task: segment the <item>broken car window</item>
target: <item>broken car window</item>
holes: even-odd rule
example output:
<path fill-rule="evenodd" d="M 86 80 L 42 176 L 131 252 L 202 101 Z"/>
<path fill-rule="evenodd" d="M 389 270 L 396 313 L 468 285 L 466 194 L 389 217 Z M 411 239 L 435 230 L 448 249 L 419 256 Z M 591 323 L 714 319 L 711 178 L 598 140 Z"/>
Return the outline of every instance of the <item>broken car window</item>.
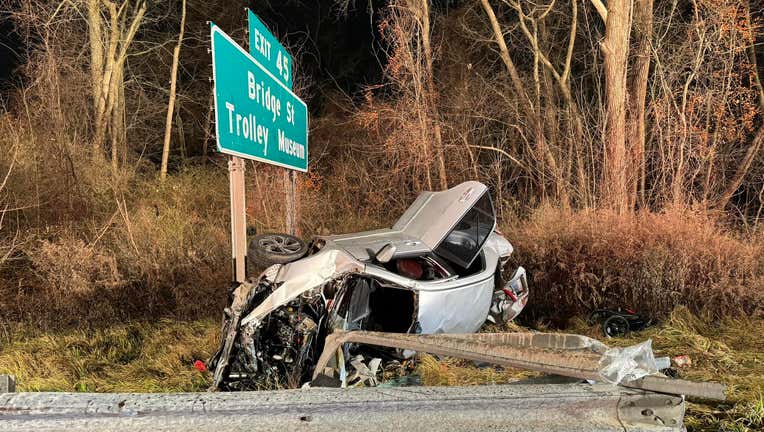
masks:
<path fill-rule="evenodd" d="M 455 226 L 434 252 L 438 255 L 463 268 L 469 267 L 479 252 L 494 227 L 495 219 L 490 195 L 486 192 Z"/>

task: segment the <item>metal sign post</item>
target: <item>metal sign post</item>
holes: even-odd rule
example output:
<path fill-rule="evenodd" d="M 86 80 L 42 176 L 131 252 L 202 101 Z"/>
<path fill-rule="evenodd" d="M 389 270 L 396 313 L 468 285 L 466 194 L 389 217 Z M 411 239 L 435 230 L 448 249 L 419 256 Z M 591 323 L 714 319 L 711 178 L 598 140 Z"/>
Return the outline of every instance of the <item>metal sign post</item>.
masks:
<path fill-rule="evenodd" d="M 246 280 L 247 253 L 246 218 L 245 191 L 245 160 L 235 156 L 231 156 L 228 163 L 231 206 L 231 237 L 232 249 L 234 282 L 242 282 Z"/>

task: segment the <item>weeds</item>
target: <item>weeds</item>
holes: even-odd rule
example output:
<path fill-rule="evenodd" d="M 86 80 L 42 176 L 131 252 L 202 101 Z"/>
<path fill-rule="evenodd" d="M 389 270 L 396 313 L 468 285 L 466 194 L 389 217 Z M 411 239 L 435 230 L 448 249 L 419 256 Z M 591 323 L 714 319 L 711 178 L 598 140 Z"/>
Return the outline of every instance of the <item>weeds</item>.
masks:
<path fill-rule="evenodd" d="M 161 321 L 154 323 L 138 322 L 125 325 L 116 325 L 105 329 L 60 331 L 46 333 L 29 327 L 17 328 L 0 343 L 0 371 L 16 375 L 19 383 L 19 391 L 160 392 L 201 391 L 208 386 L 208 377 L 192 367 L 196 359 L 208 359 L 218 341 L 219 329 L 214 322 L 206 320 L 191 322 Z"/>
<path fill-rule="evenodd" d="M 684 305 L 698 315 L 715 317 L 747 315 L 761 316 L 764 311 L 764 243 L 752 238 L 744 238 L 721 227 L 717 219 L 707 214 L 683 209 L 671 209 L 661 213 L 642 212 L 636 215 L 617 215 L 604 211 L 573 212 L 542 206 L 526 221 L 520 221 L 504 230 L 515 246 L 515 260 L 527 268 L 532 279 L 533 290 L 526 318 L 551 321 L 557 325 L 564 325 L 566 318 L 586 314 L 599 307 L 622 307 L 636 309 L 652 317 L 666 317 L 676 306 Z"/>

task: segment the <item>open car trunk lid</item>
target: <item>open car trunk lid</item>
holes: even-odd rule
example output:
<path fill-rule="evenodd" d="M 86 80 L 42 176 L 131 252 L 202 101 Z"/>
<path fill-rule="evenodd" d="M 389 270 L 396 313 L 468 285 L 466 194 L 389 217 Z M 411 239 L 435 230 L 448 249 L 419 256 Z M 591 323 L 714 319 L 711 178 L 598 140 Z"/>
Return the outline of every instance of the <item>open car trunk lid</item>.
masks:
<path fill-rule="evenodd" d="M 495 227 L 495 216 L 488 189 L 484 184 L 474 181 L 468 181 L 442 192 L 423 192 L 393 226 L 393 231 L 398 231 L 409 237 L 419 239 L 425 246 L 436 254 L 464 268 L 469 267 L 479 253 L 486 240 Z"/>

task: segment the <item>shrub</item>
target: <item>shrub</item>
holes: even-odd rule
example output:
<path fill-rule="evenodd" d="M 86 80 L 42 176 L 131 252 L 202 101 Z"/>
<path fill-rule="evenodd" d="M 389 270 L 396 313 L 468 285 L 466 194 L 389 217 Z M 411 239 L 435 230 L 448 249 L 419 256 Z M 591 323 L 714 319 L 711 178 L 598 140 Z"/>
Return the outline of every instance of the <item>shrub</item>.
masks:
<path fill-rule="evenodd" d="M 718 317 L 728 314 L 761 315 L 764 310 L 764 242 L 751 238 L 745 239 L 726 230 L 710 215 L 683 209 L 670 209 L 660 213 L 642 212 L 635 215 L 618 215 L 605 211 L 585 211 L 577 212 L 541 207 L 525 222 L 518 223 L 508 230 L 516 248 L 515 259 L 529 270 L 532 280 L 532 298 L 529 303 L 529 317 L 536 319 L 549 319 L 557 323 L 600 307 L 620 307 L 636 309 L 652 316 L 663 317 L 679 305 L 685 305 L 696 313 Z"/>

